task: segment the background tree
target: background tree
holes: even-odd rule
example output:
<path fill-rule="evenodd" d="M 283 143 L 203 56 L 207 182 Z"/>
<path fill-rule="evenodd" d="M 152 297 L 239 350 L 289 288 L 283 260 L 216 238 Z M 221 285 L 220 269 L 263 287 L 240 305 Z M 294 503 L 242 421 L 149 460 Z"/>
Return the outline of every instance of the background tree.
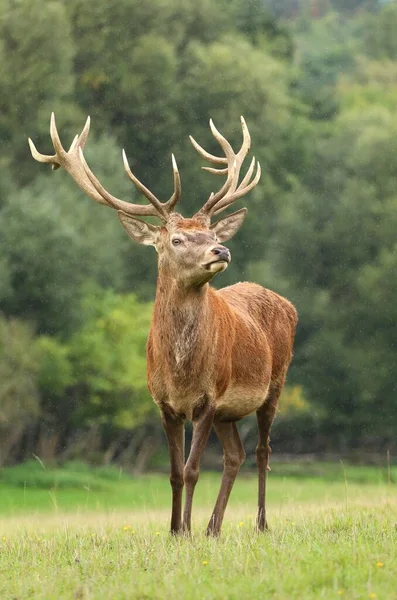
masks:
<path fill-rule="evenodd" d="M 206 124 L 210 116 L 236 147 L 240 144 L 239 116 L 245 114 L 263 171 L 261 184 L 247 200 L 248 215 L 244 228 L 230 245 L 234 261 L 217 285 L 252 279 L 289 297 L 297 306 L 300 316 L 295 355 L 284 404 L 293 407 L 276 422 L 273 438 L 285 450 L 345 450 L 360 447 L 382 450 L 395 444 L 395 341 L 397 173 L 396 155 L 397 59 L 394 49 L 395 2 L 284 1 L 168 0 L 43 1 L 0 0 L 0 326 L 0 414 L 7 415 L 2 431 L 15 431 L 3 450 L 3 460 L 21 460 L 33 453 L 51 458 L 86 457 L 98 462 L 116 461 L 140 469 L 162 438 L 157 417 L 145 386 L 144 348 L 156 278 L 156 253 L 131 243 L 114 213 L 84 197 L 67 174 L 33 163 L 25 139 L 31 134 L 41 152 L 52 152 L 47 123 L 53 109 L 66 147 L 83 125 L 87 113 L 92 116 L 92 132 L 85 151 L 90 165 L 107 188 L 120 197 L 140 203 L 141 199 L 123 172 L 120 150 L 125 147 L 134 171 L 162 200 L 168 198 L 172 190 L 171 151 L 177 156 L 183 187 L 181 210 L 188 217 L 222 181 L 199 170 L 203 163 L 188 141 L 189 133 L 215 154 L 220 152 Z"/>
<path fill-rule="evenodd" d="M 36 123 L 36 132 L 40 137 L 40 141 L 48 136 L 47 127 L 48 114 L 53 110 L 62 107 L 62 123 L 70 123 L 78 114 L 77 108 L 71 100 L 74 87 L 73 61 L 74 47 L 71 38 L 70 24 L 63 3 L 57 0 L 33 0 L 26 4 L 23 0 L 0 0 L 0 7 L 0 97 L 0 135 L 2 150 L 0 162 L 12 173 L 12 177 L 23 183 L 29 182 L 36 172 L 28 158 L 26 139 L 32 123 Z"/>
<path fill-rule="evenodd" d="M 40 415 L 39 402 L 39 395 L 36 381 L 36 377 L 39 367 L 37 350 L 34 339 L 34 333 L 31 327 L 14 319 L 6 319 L 0 313 L 0 449 L 0 465 L 10 458 L 21 437 L 25 427 L 31 419 L 36 419 Z M 15 457 L 19 458 L 17 449 Z"/>

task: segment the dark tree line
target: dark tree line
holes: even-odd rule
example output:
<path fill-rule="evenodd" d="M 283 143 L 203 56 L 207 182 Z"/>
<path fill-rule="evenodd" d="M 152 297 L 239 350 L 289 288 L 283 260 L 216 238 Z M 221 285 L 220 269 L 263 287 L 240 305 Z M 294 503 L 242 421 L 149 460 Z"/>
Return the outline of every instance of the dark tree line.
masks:
<path fill-rule="evenodd" d="M 396 398 L 397 137 L 397 89 L 396 2 L 381 5 L 356 1 L 347 12 L 345 3 L 319 2 L 320 12 L 312 13 L 313 3 L 293 3 L 269 3 L 257 1 L 119 0 L 94 1 L 0 0 L 0 462 L 20 460 L 32 454 L 130 462 L 139 454 L 149 457 L 161 436 L 158 419 L 146 388 L 144 351 L 156 276 L 155 253 L 130 243 L 112 212 L 86 199 L 63 171 L 49 172 L 30 158 L 26 137 L 31 136 L 41 152 L 50 152 L 49 115 L 54 109 L 65 146 L 82 127 L 88 113 L 93 125 L 85 154 L 107 188 L 120 197 L 140 201 L 123 171 L 119 149 L 125 148 L 134 171 L 163 199 L 169 196 L 172 185 L 170 152 L 175 152 L 183 181 L 182 211 L 187 216 L 207 197 L 214 184 L 212 176 L 200 171 L 201 163 L 188 140 L 188 133 L 216 152 L 207 124 L 210 117 L 233 143 L 239 143 L 239 115 L 245 115 L 263 171 L 261 185 L 245 200 L 250 213 L 241 233 L 230 243 L 233 265 L 216 283 L 221 286 L 250 278 L 285 295 L 295 303 L 301 315 L 295 357 L 274 436 L 285 451 L 393 448 L 397 421 Z"/>

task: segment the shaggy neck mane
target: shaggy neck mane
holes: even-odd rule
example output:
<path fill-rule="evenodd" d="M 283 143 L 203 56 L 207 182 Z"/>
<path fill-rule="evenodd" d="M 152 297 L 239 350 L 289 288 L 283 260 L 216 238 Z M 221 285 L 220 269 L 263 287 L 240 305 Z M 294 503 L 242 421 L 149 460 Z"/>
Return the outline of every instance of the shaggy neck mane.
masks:
<path fill-rule="evenodd" d="M 153 318 L 153 323 L 158 334 L 158 341 L 162 349 L 163 355 L 172 371 L 180 376 L 185 375 L 191 377 L 192 371 L 196 371 L 202 363 L 205 345 L 202 340 L 211 321 L 210 300 L 210 289 L 208 283 L 200 287 L 185 288 L 179 285 L 167 270 L 163 268 L 159 272 Z"/>

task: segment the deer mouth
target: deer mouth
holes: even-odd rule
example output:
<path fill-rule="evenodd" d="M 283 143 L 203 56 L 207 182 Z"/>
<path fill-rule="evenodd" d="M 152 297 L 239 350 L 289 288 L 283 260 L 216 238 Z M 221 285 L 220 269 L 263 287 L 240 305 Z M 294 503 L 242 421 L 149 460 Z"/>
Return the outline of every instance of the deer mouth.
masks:
<path fill-rule="evenodd" d="M 225 269 L 228 265 L 230 262 L 230 258 L 223 257 L 205 264 L 204 267 L 207 270 L 212 270 L 212 266 L 215 265 L 219 265 Z"/>

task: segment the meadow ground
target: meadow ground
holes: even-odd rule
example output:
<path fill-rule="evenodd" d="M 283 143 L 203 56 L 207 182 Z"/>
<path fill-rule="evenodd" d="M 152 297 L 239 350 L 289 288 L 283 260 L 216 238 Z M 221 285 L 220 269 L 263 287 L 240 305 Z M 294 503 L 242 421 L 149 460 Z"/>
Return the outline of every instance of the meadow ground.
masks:
<path fill-rule="evenodd" d="M 73 465 L 61 470 L 49 470 L 33 463 L 27 467 L 0 471 L 0 599 L 118 599 L 251 599 L 270 598 L 278 600 L 331 598 L 397 600 L 397 469 L 388 470 L 372 467 L 344 467 L 340 465 L 274 465 L 269 478 L 268 509 L 271 531 L 263 535 L 255 534 L 256 477 L 244 472 L 239 476 L 226 514 L 223 532 L 219 540 L 207 539 L 203 533 L 215 499 L 220 479 L 219 474 L 203 473 L 198 483 L 194 511 L 194 527 L 192 539 L 172 538 L 168 533 L 170 492 L 167 475 L 150 475 L 132 479 L 114 470 L 91 471 L 80 465 Z"/>

